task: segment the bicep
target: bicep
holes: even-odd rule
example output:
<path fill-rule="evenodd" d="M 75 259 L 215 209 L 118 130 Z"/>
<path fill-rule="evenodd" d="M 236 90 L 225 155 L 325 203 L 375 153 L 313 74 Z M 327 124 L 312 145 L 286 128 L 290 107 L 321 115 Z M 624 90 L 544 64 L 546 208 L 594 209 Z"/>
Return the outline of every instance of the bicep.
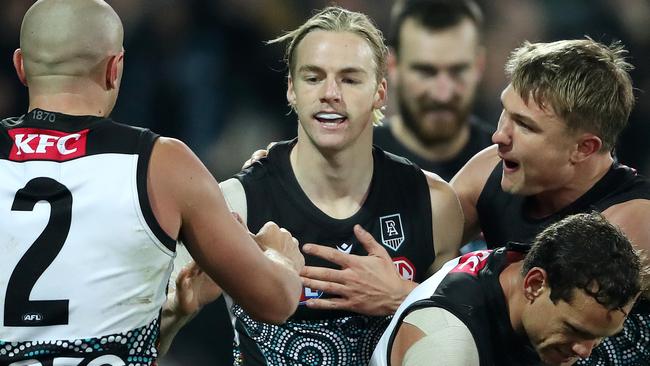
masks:
<path fill-rule="evenodd" d="M 437 178 L 429 172 L 425 172 L 429 186 L 429 192 L 431 201 L 432 217 L 433 242 L 435 254 L 435 260 L 432 269 L 435 272 L 447 261 L 456 257 L 460 247 L 463 229 L 463 215 L 460 204 L 456 195 L 452 188 L 445 182 Z"/>
<path fill-rule="evenodd" d="M 469 366 L 479 365 L 479 359 L 477 347 L 469 329 L 458 318 L 448 311 L 440 308 L 432 307 L 417 310 L 405 317 L 396 337 L 393 348 L 395 354 L 391 354 L 391 366 L 421 366 L 437 364 L 451 366 Z"/>
<path fill-rule="evenodd" d="M 232 216 L 219 187 L 215 179 L 195 155 L 181 141 L 170 139 L 162 139 L 152 154 L 150 173 L 152 183 L 156 185 L 158 194 L 164 200 L 166 211 L 164 215 L 176 215 L 180 223 L 180 236 L 194 259 L 216 282 L 226 290 L 236 285 L 249 268 L 264 267 L 265 257 L 244 228 Z"/>

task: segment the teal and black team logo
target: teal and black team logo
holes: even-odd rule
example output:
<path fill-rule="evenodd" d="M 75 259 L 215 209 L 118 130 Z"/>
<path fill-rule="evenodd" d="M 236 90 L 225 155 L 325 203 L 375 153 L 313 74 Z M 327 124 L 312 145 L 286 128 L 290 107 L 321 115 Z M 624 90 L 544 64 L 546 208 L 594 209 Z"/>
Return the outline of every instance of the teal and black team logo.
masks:
<path fill-rule="evenodd" d="M 400 214 L 394 214 L 392 215 L 384 216 L 380 217 L 381 234 L 381 238 L 382 244 L 390 248 L 394 251 L 397 251 L 405 239 Z"/>

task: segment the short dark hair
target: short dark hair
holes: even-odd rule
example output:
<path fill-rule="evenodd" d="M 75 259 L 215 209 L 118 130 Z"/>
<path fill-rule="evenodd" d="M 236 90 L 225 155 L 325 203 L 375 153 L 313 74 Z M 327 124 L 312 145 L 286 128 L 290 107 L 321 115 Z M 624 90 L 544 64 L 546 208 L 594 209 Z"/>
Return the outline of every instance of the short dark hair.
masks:
<path fill-rule="evenodd" d="M 479 31 L 479 42 L 482 42 L 481 37 L 481 31 L 483 27 L 483 14 L 481 9 L 477 3 L 473 0 L 406 0 L 396 3 L 397 11 L 392 15 L 389 37 L 389 42 L 396 54 L 399 52 L 400 34 L 401 29 L 404 23 L 408 19 L 414 19 L 417 23 L 430 30 L 443 30 L 458 25 L 462 20 L 467 19 L 471 20 L 476 26 Z"/>
<path fill-rule="evenodd" d="M 550 298 L 555 304 L 560 299 L 570 303 L 576 289 L 581 289 L 609 310 L 621 309 L 636 297 L 641 290 L 644 267 L 639 254 L 622 232 L 598 213 L 594 212 L 573 215 L 553 224 L 537 235 L 531 249 L 524 260 L 521 274 L 525 275 L 534 267 L 542 268 L 547 272 L 550 291 Z"/>

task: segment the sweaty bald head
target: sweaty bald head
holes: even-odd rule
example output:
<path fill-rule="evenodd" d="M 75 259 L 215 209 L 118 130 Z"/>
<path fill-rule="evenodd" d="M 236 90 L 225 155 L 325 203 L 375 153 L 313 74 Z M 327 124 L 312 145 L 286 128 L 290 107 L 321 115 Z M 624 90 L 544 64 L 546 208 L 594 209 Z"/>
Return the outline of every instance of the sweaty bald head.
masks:
<path fill-rule="evenodd" d="M 108 4 L 100 0 L 38 0 L 25 14 L 21 28 L 20 43 L 27 80 L 52 77 L 87 77 L 100 70 L 108 56 L 117 54 L 122 50 L 123 30 L 119 17 Z"/>

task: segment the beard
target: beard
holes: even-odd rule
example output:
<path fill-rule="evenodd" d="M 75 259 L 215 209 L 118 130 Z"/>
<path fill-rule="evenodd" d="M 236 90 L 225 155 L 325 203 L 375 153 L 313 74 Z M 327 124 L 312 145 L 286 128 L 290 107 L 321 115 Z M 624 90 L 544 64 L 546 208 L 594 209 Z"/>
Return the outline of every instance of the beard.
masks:
<path fill-rule="evenodd" d="M 459 134 L 464 124 L 467 123 L 469 114 L 469 107 L 463 107 L 457 98 L 447 103 L 442 103 L 428 99 L 420 98 L 416 101 L 414 108 L 410 108 L 403 91 L 402 87 L 397 87 L 397 93 L 398 107 L 403 123 L 415 136 L 420 143 L 428 147 L 434 146 L 448 141 Z M 425 115 L 428 113 L 447 113 L 445 117 L 441 116 L 435 117 Z"/>

